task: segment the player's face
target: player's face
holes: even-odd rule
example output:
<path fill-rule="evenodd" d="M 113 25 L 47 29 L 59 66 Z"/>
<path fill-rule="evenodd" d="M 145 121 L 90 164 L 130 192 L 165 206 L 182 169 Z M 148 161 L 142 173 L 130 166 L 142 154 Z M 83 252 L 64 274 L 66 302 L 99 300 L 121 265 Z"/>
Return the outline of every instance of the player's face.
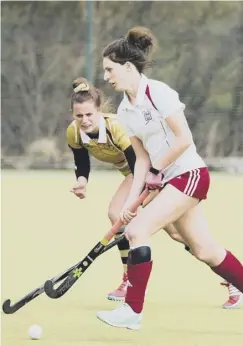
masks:
<path fill-rule="evenodd" d="M 120 91 L 124 92 L 128 89 L 129 81 L 129 75 L 127 69 L 126 64 L 122 65 L 123 64 L 116 63 L 109 59 L 109 58 L 105 57 L 103 60 L 104 78 L 104 80 L 110 84 L 116 91 Z"/>
<path fill-rule="evenodd" d="M 86 133 L 93 133 L 97 132 L 99 128 L 100 114 L 97 108 L 92 100 L 81 103 L 74 103 L 73 106 L 73 117 L 79 124 L 82 130 Z"/>

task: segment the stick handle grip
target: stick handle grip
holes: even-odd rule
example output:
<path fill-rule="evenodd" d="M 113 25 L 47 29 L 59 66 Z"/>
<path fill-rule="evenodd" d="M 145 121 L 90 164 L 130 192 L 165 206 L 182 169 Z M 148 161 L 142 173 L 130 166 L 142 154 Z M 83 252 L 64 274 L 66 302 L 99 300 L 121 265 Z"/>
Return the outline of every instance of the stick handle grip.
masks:
<path fill-rule="evenodd" d="M 138 198 L 129 208 L 129 209 L 131 212 L 135 212 L 137 209 L 143 202 L 148 195 L 149 194 L 149 190 L 146 188 L 141 194 Z M 118 232 L 123 225 L 123 222 L 119 219 L 113 226 L 109 232 L 105 235 L 104 239 L 108 242 L 112 239 L 114 235 Z"/>

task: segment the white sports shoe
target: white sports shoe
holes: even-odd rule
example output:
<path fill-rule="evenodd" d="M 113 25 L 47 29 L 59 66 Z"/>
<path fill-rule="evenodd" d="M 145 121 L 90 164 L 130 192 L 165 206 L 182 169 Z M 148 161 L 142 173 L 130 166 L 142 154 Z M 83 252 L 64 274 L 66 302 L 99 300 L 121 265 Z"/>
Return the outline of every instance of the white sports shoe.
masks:
<path fill-rule="evenodd" d="M 120 305 L 120 306 L 113 310 L 105 311 L 101 311 L 97 312 L 97 317 L 104 322 L 112 326 L 122 328 L 126 328 L 134 330 L 139 330 L 141 327 L 142 314 L 134 312 L 130 306 L 126 303 L 124 303 Z"/>

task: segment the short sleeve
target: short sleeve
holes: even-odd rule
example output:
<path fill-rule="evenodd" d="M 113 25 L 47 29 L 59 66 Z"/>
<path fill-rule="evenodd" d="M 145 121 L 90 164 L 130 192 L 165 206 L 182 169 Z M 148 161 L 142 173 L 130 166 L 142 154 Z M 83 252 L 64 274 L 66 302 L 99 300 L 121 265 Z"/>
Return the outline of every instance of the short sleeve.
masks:
<path fill-rule="evenodd" d="M 135 136 L 135 135 L 132 129 L 131 129 L 129 125 L 125 120 L 126 119 L 128 119 L 128 115 L 123 113 L 125 112 L 122 109 L 121 104 L 118 108 L 117 115 L 118 113 L 118 118 L 124 129 L 128 137 L 130 137 Z"/>
<path fill-rule="evenodd" d="M 66 136 L 67 144 L 71 147 L 75 149 L 78 149 L 82 147 L 80 143 L 80 137 L 75 123 L 73 121 L 68 127 L 66 131 Z"/>
<path fill-rule="evenodd" d="M 151 85 L 149 85 L 149 89 L 150 97 L 160 114 L 163 118 L 167 118 L 167 117 L 184 111 L 185 107 L 185 104 L 180 101 L 178 93 L 173 89 L 164 83 L 157 81 L 152 81 Z"/>

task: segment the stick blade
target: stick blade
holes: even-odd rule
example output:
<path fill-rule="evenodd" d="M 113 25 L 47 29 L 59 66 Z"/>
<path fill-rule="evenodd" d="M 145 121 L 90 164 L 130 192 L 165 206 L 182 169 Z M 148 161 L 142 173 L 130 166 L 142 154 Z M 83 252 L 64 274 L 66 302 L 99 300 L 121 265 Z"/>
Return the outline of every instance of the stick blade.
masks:
<path fill-rule="evenodd" d="M 17 311 L 18 310 L 13 307 L 11 307 L 11 301 L 12 300 L 8 299 L 6 300 L 5 300 L 2 306 L 2 309 L 5 314 L 11 314 Z"/>
<path fill-rule="evenodd" d="M 59 298 L 58 297 L 56 290 L 54 289 L 54 285 L 52 281 L 51 280 L 47 280 L 44 285 L 44 290 L 47 296 L 53 299 Z"/>

